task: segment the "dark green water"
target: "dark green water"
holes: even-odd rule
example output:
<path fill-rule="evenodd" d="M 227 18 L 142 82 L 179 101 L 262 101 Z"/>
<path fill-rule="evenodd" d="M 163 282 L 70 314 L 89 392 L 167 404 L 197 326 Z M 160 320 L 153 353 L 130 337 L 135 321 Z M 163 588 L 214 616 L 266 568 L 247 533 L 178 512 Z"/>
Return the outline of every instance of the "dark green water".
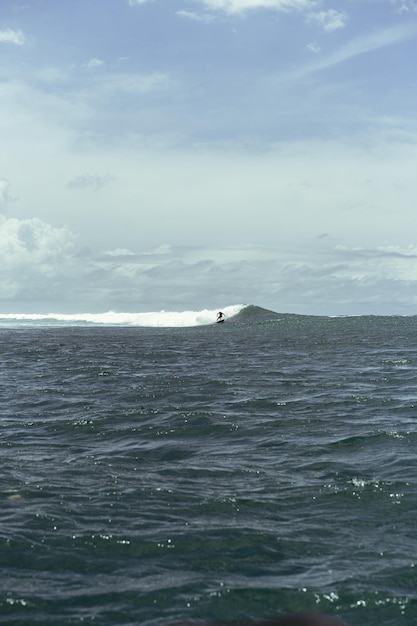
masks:
<path fill-rule="evenodd" d="M 311 610 L 338 615 L 354 626 L 407 626 L 417 622 L 417 462 L 417 319 L 392 317 L 320 318 L 275 315 L 249 307 L 228 324 L 194 328 L 4 328 L 0 330 L 0 568 L 0 624 L 49 625 L 151 626 L 203 619 L 233 622 L 270 617 L 283 612 Z"/>

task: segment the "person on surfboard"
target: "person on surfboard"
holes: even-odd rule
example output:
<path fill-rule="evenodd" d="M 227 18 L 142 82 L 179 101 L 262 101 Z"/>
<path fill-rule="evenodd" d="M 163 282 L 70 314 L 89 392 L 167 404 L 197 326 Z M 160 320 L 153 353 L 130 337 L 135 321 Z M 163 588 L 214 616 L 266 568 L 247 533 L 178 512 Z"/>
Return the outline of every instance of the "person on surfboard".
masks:
<path fill-rule="evenodd" d="M 219 322 L 223 322 L 225 318 L 224 319 L 224 315 L 223 312 L 219 311 L 217 314 L 217 320 L 215 321 Z"/>

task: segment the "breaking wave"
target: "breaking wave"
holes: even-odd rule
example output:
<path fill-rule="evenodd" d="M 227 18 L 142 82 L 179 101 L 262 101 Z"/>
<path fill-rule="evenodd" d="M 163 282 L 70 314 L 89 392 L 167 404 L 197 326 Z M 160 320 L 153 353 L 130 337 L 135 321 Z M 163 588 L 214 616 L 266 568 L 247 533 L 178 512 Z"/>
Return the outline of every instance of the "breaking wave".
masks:
<path fill-rule="evenodd" d="M 179 312 L 167 311 L 135 313 L 109 311 L 101 313 L 80 313 L 72 314 L 50 313 L 44 314 L 16 313 L 0 314 L 0 326 L 14 327 L 19 326 L 89 326 L 93 325 L 104 326 L 170 327 L 189 327 L 209 325 L 216 322 L 216 316 L 219 309 L 204 309 L 199 311 L 187 311 Z M 222 310 L 226 319 L 234 317 L 249 306 L 242 304 L 225 306 Z"/>

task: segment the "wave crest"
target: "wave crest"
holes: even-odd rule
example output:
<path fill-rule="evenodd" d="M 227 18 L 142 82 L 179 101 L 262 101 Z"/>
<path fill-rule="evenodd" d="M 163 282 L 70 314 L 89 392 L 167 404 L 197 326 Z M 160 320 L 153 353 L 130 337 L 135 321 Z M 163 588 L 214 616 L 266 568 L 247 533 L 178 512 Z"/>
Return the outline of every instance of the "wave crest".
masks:
<path fill-rule="evenodd" d="M 54 313 L 40 314 L 18 313 L 0 314 L 0 326 L 87 326 L 91 325 L 112 326 L 164 327 L 189 327 L 209 325 L 215 323 L 218 309 L 204 309 L 199 311 L 192 311 L 174 312 L 166 311 L 139 313 L 132 313 L 111 311 L 100 313 L 89 313 L 67 314 Z M 227 306 L 221 309 L 227 319 L 237 315 L 248 305 L 238 304 Z"/>

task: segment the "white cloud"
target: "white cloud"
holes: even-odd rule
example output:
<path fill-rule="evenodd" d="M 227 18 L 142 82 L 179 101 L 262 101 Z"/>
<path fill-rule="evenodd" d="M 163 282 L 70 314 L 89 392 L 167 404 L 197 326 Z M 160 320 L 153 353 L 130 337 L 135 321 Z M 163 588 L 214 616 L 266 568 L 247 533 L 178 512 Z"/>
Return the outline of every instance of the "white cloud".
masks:
<path fill-rule="evenodd" d="M 329 32 L 340 29 L 345 27 L 348 19 L 348 15 L 343 11 L 339 11 L 332 9 L 328 9 L 330 10 L 325 10 L 314 13 L 311 14 L 309 19 L 318 23 L 325 31 Z"/>
<path fill-rule="evenodd" d="M 0 224 L 0 298 L 5 299 L 21 298 L 31 300 L 55 298 L 61 298 L 69 287 L 68 278 L 68 264 L 72 273 L 72 251 L 75 238 L 67 228 L 56 228 L 38 219 L 19 220 L 14 218 L 4 220 Z"/>
<path fill-rule="evenodd" d="M 417 12 L 417 4 L 416 0 L 390 0 L 399 13 Z"/>
<path fill-rule="evenodd" d="M 382 48 L 394 45 L 417 37 L 417 22 L 399 24 L 382 30 L 372 32 L 360 37 L 355 38 L 341 47 L 330 55 L 321 57 L 319 61 L 294 71 L 288 77 L 292 79 L 308 75 L 312 73 L 326 69 L 360 55 Z"/>
<path fill-rule="evenodd" d="M 316 43 L 314 42 L 312 42 L 306 45 L 307 49 L 314 53 L 317 53 L 321 51 L 321 47 Z"/>
<path fill-rule="evenodd" d="M 261 9 L 269 9 L 286 11 L 310 9 L 314 8 L 317 4 L 317 0 L 193 0 L 194 2 L 199 3 L 211 10 L 217 10 L 225 12 L 229 14 L 242 14 L 247 11 Z M 190 19 L 201 19 L 197 14 L 187 11 L 179 11 L 178 13 L 183 17 L 187 17 Z M 137 6 L 154 0 L 128 0 L 129 6 Z M 205 21 L 206 18 L 201 18 Z"/>
<path fill-rule="evenodd" d="M 24 35 L 22 31 L 18 30 L 7 29 L 7 30 L 0 31 L 0 43 L 10 43 L 18 45 L 22 45 L 25 43 L 25 39 Z"/>
<path fill-rule="evenodd" d="M 201 14 L 201 15 L 194 12 L 187 11 L 181 10 L 183 11 L 177 11 L 176 15 L 177 15 L 182 18 L 188 19 L 192 21 L 196 21 L 206 23 L 210 23 L 214 21 L 214 17 L 212 15 L 206 14 Z"/>
<path fill-rule="evenodd" d="M 147 74 L 131 74 L 125 73 L 113 74 L 109 74 L 98 81 L 95 85 L 100 92 L 112 93 L 110 92 L 136 93 L 140 93 L 144 94 L 171 86 L 173 82 L 171 78 L 166 74 L 161 72 L 155 72 Z"/>
<path fill-rule="evenodd" d="M 368 34 L 362 37 L 353 40 L 349 43 L 341 48 L 329 60 L 330 64 L 334 64 L 365 53 L 381 48 L 396 44 L 416 37 L 417 35 L 417 23 L 405 23 L 374 32 Z"/>
<path fill-rule="evenodd" d="M 109 175 L 100 176 L 98 175 L 84 174 L 74 178 L 69 181 L 67 185 L 69 189 L 92 189 L 96 191 L 100 190 L 101 188 L 110 183 L 114 179 Z"/>
<path fill-rule="evenodd" d="M 68 78 L 67 73 L 61 69 L 56 67 L 51 66 L 37 69 L 34 71 L 32 71 L 32 77 L 41 82 L 42 83 L 64 83 Z"/>
<path fill-rule="evenodd" d="M 193 0 L 205 6 L 211 10 L 218 10 L 230 14 L 241 14 L 253 10 L 268 9 L 281 11 L 304 10 L 313 9 L 316 4 L 315 0 Z"/>
<path fill-rule="evenodd" d="M 329 236 L 296 245 L 225 247 L 174 247 L 164 244 L 150 253 L 135 251 L 131 248 L 115 248 L 94 256 L 89 251 L 80 257 L 74 250 L 75 237 L 68 229 L 54 227 L 38 219 L 25 220 L 9 219 L 0 224 L 0 299 L 7 300 L 32 301 L 24 306 L 27 313 L 46 301 L 54 300 L 53 310 L 71 311 L 71 300 L 85 311 L 110 309 L 129 310 L 178 310 L 216 306 L 219 301 L 228 304 L 242 302 L 259 304 L 278 311 L 331 314 L 346 313 L 406 313 L 413 302 L 417 303 L 414 293 L 416 284 L 417 250 L 414 245 L 403 246 L 395 245 L 364 247 L 337 244 Z"/>
<path fill-rule="evenodd" d="M 410 295 L 415 289 L 415 272 L 417 261 L 411 249 L 385 250 L 378 248 L 350 248 L 322 243 L 313 254 L 302 249 L 282 246 L 278 249 L 249 248 L 233 249 L 224 248 L 202 249 L 172 248 L 170 254 L 157 259 L 153 256 L 149 262 L 143 255 L 129 257 L 122 255 L 96 262 L 96 274 L 100 281 L 100 290 L 107 290 L 107 297 L 121 305 L 126 302 L 132 308 L 132 292 L 140 301 L 157 310 L 162 307 L 173 310 L 215 305 L 219 300 L 228 304 L 239 302 L 258 303 L 278 311 L 333 314 L 341 313 L 405 311 L 410 304 Z M 386 294 L 395 294 L 395 307 Z"/>
<path fill-rule="evenodd" d="M 135 253 L 128 249 L 124 248 L 118 248 L 116 249 L 110 250 L 103 252 L 104 256 L 115 257 L 126 257 L 135 256 Z"/>
<path fill-rule="evenodd" d="M 66 227 L 56 228 L 36 218 L 25 220 L 11 218 L 3 221 L 0 225 L 0 265 L 4 267 L 22 263 L 41 264 L 51 262 L 73 247 L 74 237 Z"/>
<path fill-rule="evenodd" d="M 84 66 L 90 69 L 96 68 L 104 65 L 104 61 L 100 60 L 102 59 L 95 58 L 91 58 Z"/>
<path fill-rule="evenodd" d="M 172 250 L 170 245 L 168 244 L 161 244 L 154 250 L 149 254 L 165 255 L 170 253 L 171 251 Z"/>
<path fill-rule="evenodd" d="M 9 192 L 9 182 L 5 179 L 0 179 L 0 212 L 3 213 L 6 211 L 8 206 L 10 197 Z"/>

